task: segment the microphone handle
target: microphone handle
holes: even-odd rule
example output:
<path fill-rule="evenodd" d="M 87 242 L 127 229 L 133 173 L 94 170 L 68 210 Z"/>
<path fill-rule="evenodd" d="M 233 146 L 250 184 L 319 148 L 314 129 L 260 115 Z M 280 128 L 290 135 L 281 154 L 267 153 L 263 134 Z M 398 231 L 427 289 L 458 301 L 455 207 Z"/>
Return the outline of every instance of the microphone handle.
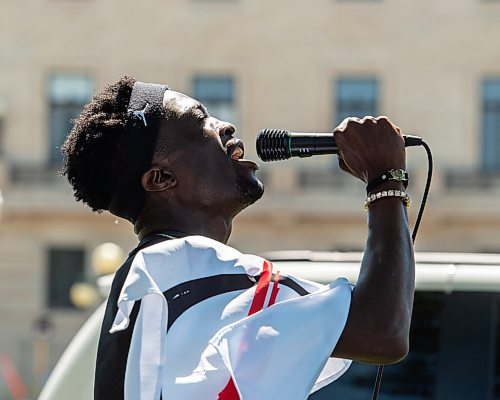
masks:
<path fill-rule="evenodd" d="M 301 157 L 299 158 L 309 157 L 313 155 L 338 154 L 338 148 L 333 137 L 333 134 L 329 133 L 316 133 L 312 134 L 290 133 L 289 140 L 289 149 L 290 157 Z"/>
<path fill-rule="evenodd" d="M 338 154 L 338 148 L 335 142 L 333 133 L 297 133 L 286 130 L 270 129 L 262 129 L 258 135 L 256 141 L 257 155 L 264 161 L 274 161 L 287 159 L 291 157 L 298 157 L 302 158 L 309 157 L 313 155 Z M 422 141 L 420 137 L 409 135 L 403 135 L 406 147 L 421 145 Z"/>

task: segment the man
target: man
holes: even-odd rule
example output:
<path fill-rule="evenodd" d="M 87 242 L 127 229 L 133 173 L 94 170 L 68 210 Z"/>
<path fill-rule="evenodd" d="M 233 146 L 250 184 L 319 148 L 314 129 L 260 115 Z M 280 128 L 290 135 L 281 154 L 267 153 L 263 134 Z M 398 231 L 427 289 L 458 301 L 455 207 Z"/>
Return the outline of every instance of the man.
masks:
<path fill-rule="evenodd" d="M 376 363 L 395 363 L 407 354 L 414 284 L 414 258 L 405 205 L 409 204 L 402 179 L 381 179 L 385 172 L 405 169 L 405 149 L 400 130 L 384 117 L 345 120 L 335 131 L 341 168 L 370 185 L 370 194 L 381 193 L 368 200 L 368 239 L 357 285 L 351 292 L 341 280 L 327 287 L 279 275 L 268 262 L 257 257 L 244 255 L 224 245 L 230 236 L 233 217 L 263 196 L 263 186 L 256 176 L 257 164 L 244 158 L 243 142 L 234 137 L 235 126 L 212 117 L 199 102 L 164 86 L 137 82 L 126 76 L 96 96 L 79 117 L 63 148 L 66 163 L 63 170 L 75 191 L 75 196 L 96 211 L 107 210 L 132 222 L 140 243 L 116 274 L 104 318 L 97 359 L 95 399 L 152 398 L 263 399 L 278 386 L 291 386 L 297 381 L 295 392 L 273 398 L 305 398 L 314 385 L 330 353 L 337 358 Z M 297 334 L 311 327 L 321 339 L 310 345 L 307 355 L 295 343 L 305 343 Z M 309 363 L 314 372 L 291 374 Z M 346 364 L 341 364 L 330 376 L 341 373 Z M 284 356 L 279 348 L 291 342 Z M 301 325 L 292 321 L 294 315 L 303 320 Z"/>

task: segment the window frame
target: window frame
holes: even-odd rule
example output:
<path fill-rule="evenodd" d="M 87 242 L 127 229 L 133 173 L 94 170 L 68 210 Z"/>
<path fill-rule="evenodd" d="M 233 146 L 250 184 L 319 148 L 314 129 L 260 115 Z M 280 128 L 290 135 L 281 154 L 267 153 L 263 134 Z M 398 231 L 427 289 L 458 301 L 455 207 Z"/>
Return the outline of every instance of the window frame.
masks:
<path fill-rule="evenodd" d="M 52 245 L 46 247 L 46 279 L 45 302 L 46 308 L 50 310 L 77 310 L 77 307 L 71 302 L 70 295 L 70 290 L 72 285 L 77 282 L 82 282 L 86 281 L 85 277 L 86 273 L 86 263 L 87 255 L 84 246 L 72 246 Z M 60 260 L 64 257 L 63 253 L 70 256 L 66 262 L 70 265 L 76 273 L 73 279 L 66 279 L 71 273 L 65 270 L 66 276 L 60 273 L 60 271 L 70 267 L 65 267 L 64 262 Z M 69 259 L 79 260 L 76 266 L 71 264 Z M 66 280 L 65 282 L 61 282 L 61 274 Z M 67 291 L 66 296 L 62 296 L 61 293 Z M 62 283 L 64 285 L 58 287 Z"/>
<path fill-rule="evenodd" d="M 81 112 L 86 104 L 91 100 L 95 86 L 95 80 L 93 75 L 87 71 L 54 71 L 49 73 L 45 80 L 46 92 L 47 120 L 47 138 L 48 144 L 47 165 L 51 168 L 60 168 L 62 161 L 62 155 L 60 152 L 60 148 L 73 126 L 73 121 Z M 58 90 L 54 88 L 57 84 L 57 79 L 60 79 L 59 86 L 66 78 L 69 83 L 73 77 L 75 83 L 84 81 L 87 86 L 85 95 L 76 93 L 65 100 L 57 99 L 53 92 Z M 57 112 L 67 115 L 67 117 L 56 116 Z"/>
<path fill-rule="evenodd" d="M 237 94 L 237 86 L 235 78 L 230 74 L 198 74 L 193 76 L 192 83 L 192 89 L 193 97 L 207 107 L 209 113 L 214 117 L 237 125 L 239 121 L 238 115 Z M 228 90 L 227 94 L 220 96 L 216 95 L 216 85 L 227 86 Z M 204 80 L 208 87 L 212 84 L 212 88 L 200 89 L 200 85 Z M 224 111 L 225 107 L 228 111 Z M 222 111 L 222 115 L 218 113 Z M 204 89 L 206 92 L 202 93 Z"/>
<path fill-rule="evenodd" d="M 350 116 L 363 117 L 367 115 L 376 116 L 380 114 L 380 83 L 377 77 L 370 75 L 366 75 L 362 76 L 340 76 L 335 79 L 334 84 L 334 92 L 335 104 L 334 111 L 334 126 L 337 126 L 345 117 Z M 352 84 L 356 85 L 363 84 L 370 84 L 372 87 L 373 95 L 369 102 L 371 103 L 369 107 L 366 107 L 367 112 L 361 112 L 347 113 L 348 107 L 345 107 L 345 103 L 349 101 L 352 103 L 352 99 L 347 100 L 341 93 L 343 84 Z M 364 100 L 362 99 L 357 101 L 363 103 Z M 362 106 L 357 108 L 364 108 L 366 104 Z"/>
<path fill-rule="evenodd" d="M 481 106 L 480 104 L 481 134 L 481 166 L 482 170 L 492 173 L 500 173 L 500 156 L 499 152 L 494 150 L 500 150 L 500 77 L 484 78 L 481 83 L 480 98 Z M 492 98 L 488 98 L 488 85 L 496 86 L 497 93 L 492 96 Z M 494 118 L 493 126 L 489 126 L 489 118 Z"/>

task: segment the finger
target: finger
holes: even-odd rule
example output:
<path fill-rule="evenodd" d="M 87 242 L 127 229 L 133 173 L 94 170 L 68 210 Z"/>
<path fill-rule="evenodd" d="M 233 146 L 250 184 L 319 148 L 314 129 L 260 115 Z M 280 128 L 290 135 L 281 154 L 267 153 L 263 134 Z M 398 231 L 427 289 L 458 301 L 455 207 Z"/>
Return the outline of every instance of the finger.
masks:
<path fill-rule="evenodd" d="M 365 116 L 362 120 L 362 122 L 369 121 L 376 123 L 377 123 L 378 119 L 372 116 Z"/>
<path fill-rule="evenodd" d="M 364 121 L 360 118 L 356 117 L 346 117 L 334 130 L 334 132 L 339 131 L 343 132 L 344 131 L 345 131 L 350 123 L 355 123 L 362 124 L 363 122 Z"/>
<path fill-rule="evenodd" d="M 399 134 L 401 134 L 401 129 L 396 125 L 391 122 L 387 116 L 380 116 L 375 119 L 380 123 L 389 126 Z"/>
<path fill-rule="evenodd" d="M 339 160 L 339 165 L 340 169 L 344 171 L 349 173 L 350 171 L 346 164 L 344 160 L 339 155 L 338 162 Z"/>
<path fill-rule="evenodd" d="M 334 132 L 341 131 L 339 132 L 343 132 L 347 127 L 350 117 L 346 118 L 334 129 Z"/>

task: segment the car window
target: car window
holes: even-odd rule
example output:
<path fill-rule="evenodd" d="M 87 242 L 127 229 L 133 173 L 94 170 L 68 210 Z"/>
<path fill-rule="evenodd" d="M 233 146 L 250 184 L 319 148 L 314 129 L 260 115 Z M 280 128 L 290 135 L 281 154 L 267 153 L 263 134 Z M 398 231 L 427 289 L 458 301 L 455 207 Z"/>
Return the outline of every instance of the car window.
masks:
<path fill-rule="evenodd" d="M 500 324 L 498 316 L 500 294 L 490 293 L 457 292 L 449 294 L 434 292 L 416 292 L 410 337 L 410 353 L 403 362 L 385 367 L 379 396 L 379 400 L 473 399 L 500 399 Z M 354 362 L 349 371 L 337 381 L 310 396 L 310 400 L 324 400 L 334 398 L 346 398 L 353 400 L 371 398 L 377 366 Z"/>

